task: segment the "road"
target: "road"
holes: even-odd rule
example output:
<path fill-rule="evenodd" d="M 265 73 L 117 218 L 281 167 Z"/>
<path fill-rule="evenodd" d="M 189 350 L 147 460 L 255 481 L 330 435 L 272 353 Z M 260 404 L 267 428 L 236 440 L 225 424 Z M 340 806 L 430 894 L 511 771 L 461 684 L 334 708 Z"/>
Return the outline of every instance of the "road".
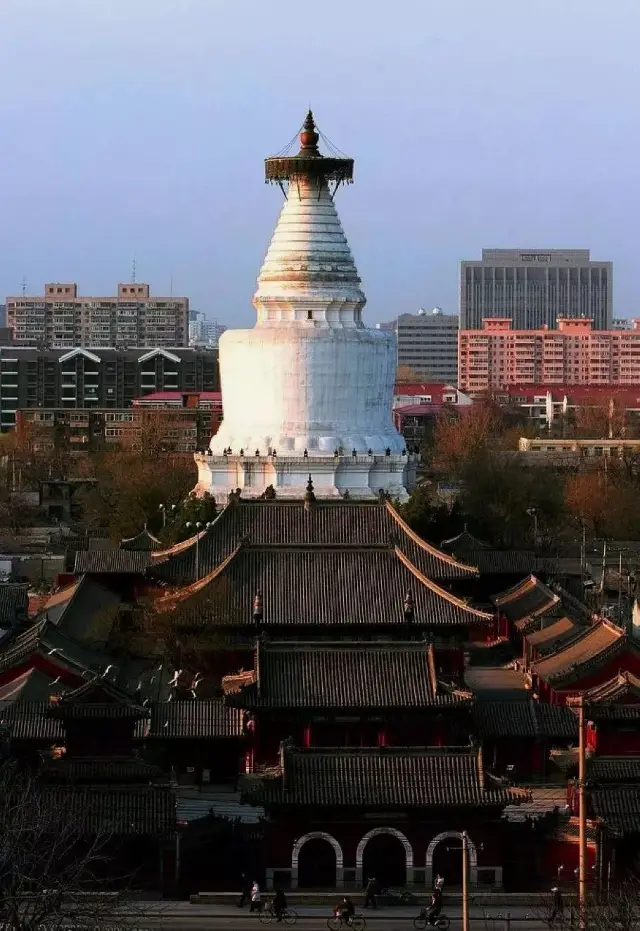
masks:
<path fill-rule="evenodd" d="M 200 931 L 258 931 L 263 928 L 278 925 L 265 925 L 247 910 L 231 909 L 227 906 L 195 905 L 179 902 L 145 904 L 140 914 L 129 914 L 122 923 L 136 929 L 156 929 L 167 928 Z M 506 908 L 494 907 L 485 911 L 475 906 L 470 909 L 470 931 L 549 931 L 548 925 L 543 919 L 540 906 L 536 905 L 529 909 L 518 906 L 510 910 L 508 920 Z M 391 908 L 372 911 L 356 909 L 365 917 L 369 931 L 411 931 L 413 919 L 420 909 L 416 906 L 408 908 Z M 299 931 L 325 931 L 329 909 L 318 907 L 300 907 L 297 911 L 298 919 L 294 927 Z M 461 931 L 462 923 L 459 903 L 444 911 L 451 919 L 451 931 Z"/>

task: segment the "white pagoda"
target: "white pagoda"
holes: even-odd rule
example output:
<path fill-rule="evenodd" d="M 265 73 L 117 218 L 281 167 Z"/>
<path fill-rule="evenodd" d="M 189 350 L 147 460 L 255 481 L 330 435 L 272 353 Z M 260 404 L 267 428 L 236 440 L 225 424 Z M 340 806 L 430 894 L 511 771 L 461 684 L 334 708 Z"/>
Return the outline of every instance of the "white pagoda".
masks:
<path fill-rule="evenodd" d="M 212 493 L 220 503 L 239 489 L 243 497 L 303 498 L 310 477 L 316 497 L 374 498 L 383 492 L 403 501 L 415 478 L 417 456 L 410 455 L 391 418 L 396 364 L 395 335 L 386 331 L 365 328 L 361 318 L 366 299 L 333 199 L 339 185 L 353 180 L 353 159 L 322 155 L 318 150 L 319 135 L 310 111 L 300 134 L 299 154 L 266 159 L 266 181 L 279 184 L 286 198 L 260 274 L 253 302 L 257 312 L 256 325 L 250 330 L 228 330 L 219 338 L 220 366 L 224 419 L 206 454 L 196 454 L 199 475 L 196 493 Z"/>

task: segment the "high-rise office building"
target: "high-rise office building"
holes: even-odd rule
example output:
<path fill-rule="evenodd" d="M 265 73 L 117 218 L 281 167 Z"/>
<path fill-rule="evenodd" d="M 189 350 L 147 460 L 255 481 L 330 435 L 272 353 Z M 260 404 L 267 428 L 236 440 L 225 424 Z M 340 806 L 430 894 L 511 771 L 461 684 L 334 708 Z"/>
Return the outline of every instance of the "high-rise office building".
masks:
<path fill-rule="evenodd" d="M 392 323 L 378 325 L 382 329 L 393 329 L 397 337 L 397 364 L 412 369 L 425 381 L 455 385 L 457 378 L 458 338 L 458 326 L 459 320 L 457 316 L 444 314 L 438 307 L 431 311 L 420 309 L 416 314 L 402 314 Z"/>
<path fill-rule="evenodd" d="M 511 318 L 515 330 L 536 329 L 545 325 L 555 330 L 559 319 L 591 319 L 594 329 L 612 329 L 612 263 L 607 261 L 591 261 L 589 250 L 549 250 L 483 249 L 481 260 L 461 262 L 460 297 L 460 329 L 481 329 L 485 318 Z"/>
<path fill-rule="evenodd" d="M 119 284 L 117 297 L 79 297 L 76 283 L 48 283 L 42 296 L 9 296 L 6 300 L 7 326 L 12 329 L 14 340 L 20 346 L 60 349 L 82 346 L 97 348 L 135 348 L 177 347 L 188 345 L 189 302 L 187 297 L 151 296 L 149 284 L 135 283 Z"/>

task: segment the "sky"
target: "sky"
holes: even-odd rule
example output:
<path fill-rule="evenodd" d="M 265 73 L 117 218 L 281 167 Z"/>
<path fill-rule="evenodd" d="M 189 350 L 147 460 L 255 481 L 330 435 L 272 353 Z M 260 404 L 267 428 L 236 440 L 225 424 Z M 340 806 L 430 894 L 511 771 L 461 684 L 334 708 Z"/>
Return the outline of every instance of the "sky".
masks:
<path fill-rule="evenodd" d="M 640 316 L 638 245 L 640 241 L 640 124 L 638 120 L 640 3 L 635 0 L 281 0 L 0 0 L 0 295 L 42 291 L 46 281 L 77 281 L 82 294 L 114 294 L 116 282 L 130 280 L 134 257 L 139 281 L 149 282 L 154 293 L 188 294 L 193 307 L 229 326 L 252 326 L 255 280 L 281 205 L 281 192 L 263 184 L 263 159 L 288 144 L 311 104 L 322 132 L 356 160 L 355 185 L 338 192 L 337 205 L 368 296 L 366 319 L 371 324 L 425 307 L 457 312 L 459 261 L 479 257 L 482 247 L 591 248 L 592 257 L 614 261 L 614 315 Z"/>

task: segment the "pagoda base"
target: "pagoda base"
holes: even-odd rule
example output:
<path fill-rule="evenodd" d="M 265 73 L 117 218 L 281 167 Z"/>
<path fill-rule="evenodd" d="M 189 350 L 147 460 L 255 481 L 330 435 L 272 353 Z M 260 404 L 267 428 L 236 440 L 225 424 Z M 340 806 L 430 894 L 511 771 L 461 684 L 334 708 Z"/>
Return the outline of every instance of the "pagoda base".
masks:
<path fill-rule="evenodd" d="M 279 499 L 303 499 L 310 475 L 313 482 L 315 496 L 322 499 L 345 497 L 356 499 L 373 499 L 379 497 L 381 491 L 392 498 L 401 502 L 407 500 L 409 492 L 415 485 L 419 456 L 410 454 L 338 456 L 215 456 L 210 454 L 195 454 L 198 471 L 198 482 L 194 490 L 197 495 L 208 493 L 214 496 L 219 504 L 224 504 L 231 493 L 239 489 L 244 498 L 259 498 L 272 488 Z"/>

